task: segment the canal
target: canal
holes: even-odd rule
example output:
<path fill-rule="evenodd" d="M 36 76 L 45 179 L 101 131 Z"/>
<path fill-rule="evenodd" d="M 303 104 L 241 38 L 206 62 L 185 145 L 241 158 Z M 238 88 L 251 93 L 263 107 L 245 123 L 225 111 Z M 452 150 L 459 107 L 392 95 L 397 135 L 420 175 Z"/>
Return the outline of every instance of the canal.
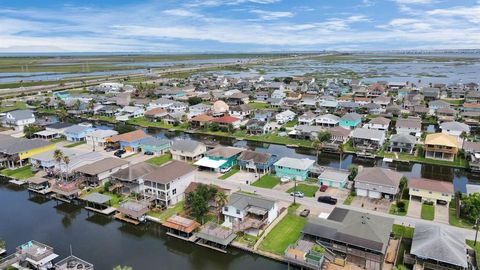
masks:
<path fill-rule="evenodd" d="M 29 198 L 28 192 L 15 186 L 3 183 L 0 188 L 0 238 L 6 241 L 9 255 L 14 251 L 16 246 L 33 239 L 51 246 L 61 258 L 68 256 L 71 244 L 74 255 L 95 264 L 95 269 L 104 270 L 112 269 L 115 265 L 127 265 L 132 267 L 136 270 L 165 269 L 202 269 L 206 270 L 225 269 L 285 269 L 287 265 L 235 249 L 230 249 L 230 254 L 224 254 L 165 235 L 165 230 L 159 224 L 153 223 L 137 226 L 126 224 L 104 216 L 89 213 L 79 206 L 44 199 L 44 197 L 35 197 Z"/>

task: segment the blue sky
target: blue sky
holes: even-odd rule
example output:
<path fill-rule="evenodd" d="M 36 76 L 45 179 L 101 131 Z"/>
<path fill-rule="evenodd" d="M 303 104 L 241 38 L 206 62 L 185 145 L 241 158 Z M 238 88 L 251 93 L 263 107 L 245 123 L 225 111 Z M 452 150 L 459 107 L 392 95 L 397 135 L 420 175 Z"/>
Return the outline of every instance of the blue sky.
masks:
<path fill-rule="evenodd" d="M 185 1 L 163 0 L 154 1 L 100 0 L 67 1 L 49 0 L 1 0 L 0 5 L 0 52 L 244 52 L 318 50 L 460 49 L 480 48 L 480 0 L 287 0 L 189 0 Z"/>

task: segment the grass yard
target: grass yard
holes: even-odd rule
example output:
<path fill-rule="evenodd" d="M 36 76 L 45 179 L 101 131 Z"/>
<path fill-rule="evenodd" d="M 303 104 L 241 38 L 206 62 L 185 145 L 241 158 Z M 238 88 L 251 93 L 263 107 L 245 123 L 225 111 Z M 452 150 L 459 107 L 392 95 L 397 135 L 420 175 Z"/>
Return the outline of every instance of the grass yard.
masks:
<path fill-rule="evenodd" d="M 421 218 L 425 220 L 434 220 L 435 212 L 435 206 L 433 205 L 429 205 L 424 203 L 422 204 L 421 213 Z"/>
<path fill-rule="evenodd" d="M 446 166 L 450 166 L 463 168 L 467 168 L 468 166 L 468 162 L 466 159 L 458 157 L 453 161 L 438 160 L 430 159 L 424 157 L 412 155 L 404 153 L 398 153 L 398 159 L 405 161 L 410 161 L 427 164 Z M 396 159 L 395 153 L 391 153 L 385 152 L 383 157 L 389 158 Z"/>
<path fill-rule="evenodd" d="M 472 229 L 474 226 L 474 224 L 467 220 L 462 218 L 457 218 L 456 213 L 456 209 L 454 208 L 449 208 L 449 224 L 453 226 L 469 229 Z"/>
<path fill-rule="evenodd" d="M 297 204 L 289 207 L 288 213 L 270 232 L 264 239 L 259 246 L 260 250 L 273 253 L 279 255 L 283 255 L 288 246 L 295 243 L 300 236 L 303 228 L 307 222 L 307 219 L 296 215 L 295 211 L 301 205 Z"/>
<path fill-rule="evenodd" d="M 89 190 L 80 195 L 82 196 L 79 198 L 83 198 L 88 195 L 95 192 L 111 197 L 111 199 L 109 202 L 112 207 L 114 207 L 118 208 L 121 202 L 123 202 L 125 198 L 125 196 L 118 194 L 109 192 L 105 192 L 103 186 L 99 186 L 99 187 L 88 189 Z"/>
<path fill-rule="evenodd" d="M 15 110 L 22 110 L 27 108 L 27 106 L 25 102 L 21 101 L 16 101 L 13 103 L 3 101 L 0 107 L 0 113 L 7 112 Z"/>
<path fill-rule="evenodd" d="M 271 175 L 265 175 L 251 185 L 253 186 L 271 189 L 280 183 L 280 179 L 278 177 Z"/>
<path fill-rule="evenodd" d="M 467 245 L 471 247 L 471 248 L 475 250 L 476 260 L 478 262 L 480 262 L 480 242 L 479 244 L 477 240 L 477 244 L 475 248 L 475 242 L 472 240 L 466 240 Z"/>
<path fill-rule="evenodd" d="M 0 174 L 6 176 L 19 180 L 22 180 L 30 178 L 34 176 L 36 174 L 31 170 L 31 166 L 25 166 L 20 168 L 14 169 L 4 169 L 0 171 Z"/>
<path fill-rule="evenodd" d="M 413 238 L 414 230 L 414 228 L 412 227 L 408 227 L 400 225 L 394 224 L 392 227 L 392 231 L 397 239 L 401 237 L 406 238 Z"/>
<path fill-rule="evenodd" d="M 284 126 L 286 128 L 292 128 L 298 124 L 298 121 L 294 120 L 292 121 L 287 122 Z"/>
<path fill-rule="evenodd" d="M 269 104 L 265 103 L 257 102 L 252 102 L 248 103 L 248 105 L 249 106 L 253 109 L 265 109 L 269 107 Z"/>
<path fill-rule="evenodd" d="M 319 188 L 318 186 L 303 184 L 297 184 L 297 186 L 296 190 L 301 192 L 305 194 L 303 195 L 306 197 L 315 197 L 315 195 Z M 287 194 L 288 193 L 294 192 L 294 187 L 290 188 L 292 189 L 287 190 Z"/>
<path fill-rule="evenodd" d="M 352 202 L 355 197 L 351 192 L 344 201 L 343 204 L 344 205 L 351 205 Z"/>
<path fill-rule="evenodd" d="M 404 209 L 400 210 L 397 206 L 396 202 L 392 203 L 389 212 L 391 214 L 401 216 L 406 216 L 408 209 L 409 204 L 409 200 L 401 200 L 403 201 L 405 205 Z"/>
<path fill-rule="evenodd" d="M 176 214 L 181 213 L 184 209 L 184 201 L 181 201 L 174 206 L 167 209 L 161 212 L 153 211 L 149 211 L 147 214 L 156 218 L 161 219 L 159 220 L 163 223 L 164 222 L 170 217 Z"/>
<path fill-rule="evenodd" d="M 170 153 L 163 155 L 151 158 L 145 161 L 148 163 L 159 166 L 164 164 L 173 159 Z"/>
<path fill-rule="evenodd" d="M 224 180 L 230 177 L 238 172 L 239 172 L 240 169 L 238 165 L 232 168 L 226 173 L 219 177 L 218 178 L 218 179 L 223 180 Z"/>
<path fill-rule="evenodd" d="M 57 143 L 67 140 L 64 138 L 54 138 L 56 139 L 52 139 L 49 141 L 53 143 Z"/>
<path fill-rule="evenodd" d="M 86 141 L 80 141 L 73 143 L 63 146 L 66 148 L 73 148 L 80 145 L 86 144 Z"/>

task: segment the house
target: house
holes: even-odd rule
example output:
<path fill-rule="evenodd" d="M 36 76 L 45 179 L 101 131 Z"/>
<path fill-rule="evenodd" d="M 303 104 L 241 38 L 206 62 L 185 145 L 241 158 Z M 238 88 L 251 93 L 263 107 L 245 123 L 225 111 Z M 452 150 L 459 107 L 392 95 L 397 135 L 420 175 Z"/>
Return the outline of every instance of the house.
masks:
<path fill-rule="evenodd" d="M 145 118 L 152 122 L 156 122 L 160 119 L 161 119 L 169 113 L 164 109 L 162 108 L 154 108 L 149 110 L 144 113 Z"/>
<path fill-rule="evenodd" d="M 211 111 L 213 116 L 216 117 L 222 116 L 228 114 L 229 108 L 229 107 L 224 101 L 220 100 L 217 100 L 212 106 Z"/>
<path fill-rule="evenodd" d="M 241 148 L 220 146 L 209 151 L 205 153 L 205 157 L 202 158 L 193 164 L 202 169 L 213 170 L 211 171 L 223 173 L 228 171 L 237 164 L 237 158 L 245 149 Z"/>
<path fill-rule="evenodd" d="M 102 148 L 107 145 L 107 138 L 109 138 L 112 136 L 118 135 L 118 132 L 114 130 L 106 129 L 107 130 L 102 129 L 98 129 L 87 133 L 86 137 L 86 141 L 88 145 L 95 146 Z"/>
<path fill-rule="evenodd" d="M 391 218 L 358 211 L 335 207 L 326 219 L 322 218 L 310 218 L 304 227 L 302 232 L 304 240 L 308 240 L 312 242 L 317 243 L 326 248 L 333 261 L 336 258 L 344 258 L 347 256 L 348 260 L 354 262 L 361 269 L 382 269 L 387 252 L 387 247 L 389 246 L 390 236 L 394 220 Z"/>
<path fill-rule="evenodd" d="M 143 177 L 144 182 L 142 188 L 144 195 L 151 198 L 156 204 L 165 208 L 175 204 L 185 199 L 184 193 L 186 189 L 195 178 L 195 167 L 187 163 L 180 161 L 174 160 L 166 164 L 155 169 Z"/>
<path fill-rule="evenodd" d="M 22 166 L 26 164 L 29 158 L 37 154 L 38 154 L 55 149 L 55 144 L 49 142 L 44 140 L 38 139 L 33 139 L 15 138 L 11 136 L 5 135 L 0 134 L 0 167 L 4 167 L 11 168 L 18 166 Z"/>
<path fill-rule="evenodd" d="M 384 117 L 376 117 L 368 122 L 368 123 L 364 125 L 364 128 L 371 129 L 386 131 L 390 128 L 389 127 L 391 121 L 388 119 Z"/>
<path fill-rule="evenodd" d="M 436 110 L 437 110 L 441 108 L 449 108 L 451 106 L 448 102 L 441 100 L 433 100 L 435 101 L 430 101 L 428 104 L 428 106 L 430 109 L 433 114 Z"/>
<path fill-rule="evenodd" d="M 111 175 L 116 172 L 129 166 L 129 162 L 118 158 L 109 157 L 77 168 L 74 171 L 76 176 L 75 178 L 90 185 L 97 186 L 105 184 L 109 180 Z"/>
<path fill-rule="evenodd" d="M 270 172 L 274 162 L 276 161 L 276 156 L 269 153 L 259 152 L 248 150 L 244 150 L 238 157 L 237 159 L 240 169 L 257 173 L 265 174 Z"/>
<path fill-rule="evenodd" d="M 231 124 L 232 127 L 233 126 L 234 129 L 236 129 L 240 128 L 241 120 L 240 118 L 235 117 L 227 115 L 225 116 L 217 117 L 212 119 L 211 122 L 214 123 L 218 123 L 220 127 L 225 128 L 229 128 Z"/>
<path fill-rule="evenodd" d="M 252 112 L 252 108 L 247 104 L 240 104 L 242 105 L 231 106 L 229 109 L 229 114 L 240 119 L 243 119 L 249 116 Z"/>
<path fill-rule="evenodd" d="M 189 107 L 189 111 L 188 116 L 190 118 L 200 115 L 206 114 L 210 111 L 211 107 L 211 106 L 208 105 L 203 103 L 200 103 Z"/>
<path fill-rule="evenodd" d="M 256 91 L 254 95 L 254 97 L 256 101 L 265 102 L 267 101 L 269 97 L 269 93 L 266 91 Z"/>
<path fill-rule="evenodd" d="M 64 136 L 65 132 L 65 131 L 67 128 L 72 126 L 74 124 L 63 122 L 59 122 L 55 123 L 45 126 L 45 130 L 54 133 L 58 135 L 56 136 Z"/>
<path fill-rule="evenodd" d="M 424 146 L 425 154 L 425 158 L 435 159 L 442 160 L 453 161 L 459 150 L 459 145 L 457 137 L 443 133 L 436 133 L 434 134 L 428 134 L 425 139 Z"/>
<path fill-rule="evenodd" d="M 350 133 L 351 140 L 352 138 L 353 145 L 357 150 L 374 151 L 380 149 L 383 145 L 385 141 L 385 131 L 381 130 L 362 128 L 356 128 Z"/>
<path fill-rule="evenodd" d="M 339 124 L 341 127 L 349 129 L 353 129 L 360 125 L 360 124 L 362 121 L 362 116 L 356 113 L 348 113 L 346 114 L 340 118 L 339 123 Z"/>
<path fill-rule="evenodd" d="M 69 127 L 65 129 L 64 133 L 67 140 L 70 141 L 85 141 L 88 133 L 89 133 L 95 130 L 91 125 L 78 124 Z"/>
<path fill-rule="evenodd" d="M 422 122 L 420 118 L 409 118 L 403 119 L 405 118 L 400 118 L 396 120 L 396 125 L 395 127 L 397 134 L 403 134 L 412 135 L 418 137 L 420 137 L 422 132 Z"/>
<path fill-rule="evenodd" d="M 299 115 L 298 121 L 299 125 L 313 125 L 315 122 L 317 115 L 316 115 L 312 112 L 311 111 L 307 111 L 307 112 L 300 116 Z"/>
<path fill-rule="evenodd" d="M 354 180 L 355 184 L 355 188 L 358 196 L 368 197 L 371 198 L 378 199 L 382 198 L 393 199 L 397 192 L 398 194 L 400 181 L 403 176 L 403 174 L 397 172 L 392 170 L 379 167 L 374 167 L 370 168 L 364 168 L 360 170 Z"/>
<path fill-rule="evenodd" d="M 192 127 L 206 127 L 214 118 L 215 117 L 205 114 L 199 114 L 201 115 L 197 115 L 191 118 L 190 121 Z"/>
<path fill-rule="evenodd" d="M 190 161 L 194 161 L 198 160 L 203 157 L 207 150 L 205 144 L 192 140 L 177 140 L 172 143 L 170 150 L 173 160 Z"/>
<path fill-rule="evenodd" d="M 340 117 L 337 116 L 332 114 L 324 114 L 326 115 L 321 115 L 315 118 L 315 123 L 317 126 L 328 127 L 333 127 L 338 126 L 340 121 Z"/>
<path fill-rule="evenodd" d="M 440 129 L 441 129 L 443 133 L 454 136 L 458 138 L 464 133 L 464 134 L 469 135 L 470 133 L 470 128 L 467 124 L 454 121 L 450 122 L 444 122 L 440 124 Z"/>
<path fill-rule="evenodd" d="M 129 106 L 132 101 L 131 97 L 131 93 L 125 92 L 121 93 L 118 93 L 115 98 L 116 100 L 116 105 L 121 106 Z"/>
<path fill-rule="evenodd" d="M 367 96 L 370 97 L 377 97 L 383 95 L 385 92 L 385 86 L 381 84 L 377 83 L 370 85 L 367 90 Z"/>
<path fill-rule="evenodd" d="M 31 110 L 13 110 L 15 111 L 6 112 L 4 117 L 3 117 L 2 121 L 5 126 L 8 126 L 14 128 L 14 129 L 19 131 L 23 131 L 24 127 L 28 125 L 34 124 L 36 119 L 35 116 Z"/>
<path fill-rule="evenodd" d="M 167 108 L 167 111 L 171 113 L 182 113 L 186 112 L 188 108 L 188 104 L 186 103 L 175 101 Z"/>
<path fill-rule="evenodd" d="M 416 137 L 413 136 L 408 134 L 395 134 L 391 136 L 389 146 L 389 151 L 394 152 L 406 153 L 413 154 L 414 148 L 415 150 L 416 141 Z"/>
<path fill-rule="evenodd" d="M 475 113 L 479 113 L 480 111 L 480 103 L 464 103 L 462 108 L 464 112 Z"/>
<path fill-rule="evenodd" d="M 257 135 L 260 134 L 265 134 L 273 130 L 273 128 L 269 123 L 259 120 L 255 119 L 251 119 L 247 121 L 246 126 L 245 124 L 247 134 Z"/>
<path fill-rule="evenodd" d="M 310 159 L 304 158 L 302 159 L 286 157 L 281 158 L 281 159 L 274 163 L 274 168 L 276 176 L 282 178 L 286 178 L 292 180 L 298 180 L 302 181 L 306 180 L 309 175 L 309 173 L 315 165 L 315 161 Z"/>
<path fill-rule="evenodd" d="M 280 124 L 286 124 L 286 123 L 294 120 L 296 115 L 295 113 L 289 110 L 287 110 L 277 114 L 275 117 L 277 123 Z"/>
<path fill-rule="evenodd" d="M 253 235 L 257 235 L 276 219 L 278 215 L 278 206 L 276 201 L 259 196 L 240 193 L 233 193 L 230 197 L 227 204 L 223 207 L 222 212 L 225 221 L 222 225 L 231 229 Z"/>
<path fill-rule="evenodd" d="M 144 132 L 146 131 L 140 130 L 136 130 L 134 131 L 112 136 L 111 137 L 106 139 L 106 142 L 113 145 L 117 146 L 116 148 L 124 149 L 125 151 L 130 152 L 138 152 L 140 149 L 140 142 L 144 139 L 151 137 Z"/>
<path fill-rule="evenodd" d="M 129 194 L 133 192 L 140 193 L 142 190 L 142 186 L 144 182 L 144 178 L 143 177 L 159 167 L 145 162 L 141 162 L 139 163 L 133 164 L 123 169 L 116 172 L 111 175 L 111 179 L 112 187 L 117 186 L 120 193 L 125 194 Z"/>
<path fill-rule="evenodd" d="M 341 189 L 345 188 L 347 184 L 349 175 L 349 172 L 345 170 L 341 170 L 331 169 L 330 168 L 325 170 L 318 176 L 318 182 L 320 186 L 325 185 L 329 187 L 333 187 Z"/>
<path fill-rule="evenodd" d="M 148 137 L 144 139 L 143 139 L 139 142 L 139 146 L 143 153 L 152 153 L 155 155 L 162 155 L 168 152 L 169 152 L 171 144 L 172 144 L 171 140 L 158 138 L 156 137 Z"/>
<path fill-rule="evenodd" d="M 431 202 L 435 204 L 439 202 L 449 204 L 452 200 L 454 196 L 454 188 L 453 183 L 445 181 L 438 180 L 434 180 L 422 178 L 410 178 L 408 182 L 410 200 L 415 199 L 419 200 L 423 203 L 424 202 Z"/>
<path fill-rule="evenodd" d="M 171 106 L 173 105 L 174 101 L 170 99 L 162 98 L 161 98 L 154 100 L 150 101 L 148 108 L 151 109 L 156 108 L 160 108 L 166 110 Z"/>
<path fill-rule="evenodd" d="M 331 136 L 331 140 L 332 142 L 341 143 L 346 143 L 349 139 L 349 138 L 351 131 L 350 129 L 346 129 L 339 126 L 335 126 L 337 127 L 329 128 L 328 131 L 330 132 Z"/>
<path fill-rule="evenodd" d="M 469 262 L 465 235 L 457 231 L 453 231 L 449 228 L 434 224 L 426 224 L 420 223 L 415 225 L 410 254 L 405 254 L 404 260 L 404 264 L 411 265 L 421 265 L 425 269 L 463 269 L 461 270 L 471 269 L 471 266 Z"/>

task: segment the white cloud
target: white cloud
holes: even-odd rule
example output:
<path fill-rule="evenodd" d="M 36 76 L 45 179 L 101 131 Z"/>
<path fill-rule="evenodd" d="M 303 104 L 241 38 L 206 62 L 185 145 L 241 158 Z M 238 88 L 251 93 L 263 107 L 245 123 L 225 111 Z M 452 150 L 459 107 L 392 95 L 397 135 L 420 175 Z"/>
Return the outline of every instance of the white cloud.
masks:
<path fill-rule="evenodd" d="M 184 17 L 203 17 L 203 15 L 197 13 L 184 9 L 171 9 L 163 11 L 164 14 L 175 16 Z"/>
<path fill-rule="evenodd" d="M 421 4 L 429 4 L 433 3 L 433 0 L 393 0 L 398 4 L 407 5 L 412 4 L 416 5 Z"/>
<path fill-rule="evenodd" d="M 294 16 L 295 15 L 291 12 L 277 11 L 269 11 L 254 9 L 256 10 L 250 10 L 249 12 L 257 15 L 260 19 L 265 20 L 274 20 L 282 18 L 290 18 Z"/>

